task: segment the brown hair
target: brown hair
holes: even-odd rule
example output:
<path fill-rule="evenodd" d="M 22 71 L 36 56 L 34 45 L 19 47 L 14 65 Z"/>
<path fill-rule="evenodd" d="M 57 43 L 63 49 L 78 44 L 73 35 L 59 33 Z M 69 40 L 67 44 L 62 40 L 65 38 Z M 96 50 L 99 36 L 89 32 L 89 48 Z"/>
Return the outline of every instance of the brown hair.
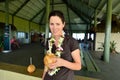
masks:
<path fill-rule="evenodd" d="M 59 16 L 57 17 L 61 18 L 62 23 L 66 22 L 65 21 L 65 20 L 64 16 L 62 12 L 57 10 L 52 11 L 49 15 L 49 19 L 48 17 L 49 20 L 51 16 Z"/>

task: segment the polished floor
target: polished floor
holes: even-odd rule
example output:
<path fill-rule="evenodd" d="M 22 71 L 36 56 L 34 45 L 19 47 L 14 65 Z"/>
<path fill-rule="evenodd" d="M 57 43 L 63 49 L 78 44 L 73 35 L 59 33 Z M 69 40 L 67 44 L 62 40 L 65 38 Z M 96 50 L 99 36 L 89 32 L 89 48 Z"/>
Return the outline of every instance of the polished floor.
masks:
<path fill-rule="evenodd" d="M 30 57 L 32 57 L 32 62 L 36 67 L 37 69 L 34 74 L 32 74 L 33 76 L 42 77 L 40 76 L 42 73 L 43 67 L 43 63 L 44 49 L 39 42 L 36 43 L 28 44 L 20 46 L 22 47 L 9 53 L 0 53 L 0 68 L 2 69 L 11 70 L 10 68 L 13 67 L 12 69 L 12 71 L 19 72 L 24 74 L 28 74 L 28 72 L 26 70 L 27 67 L 30 63 Z M 110 54 L 110 61 L 109 63 L 103 62 L 105 61 L 100 60 L 100 58 L 102 54 L 102 52 L 99 52 L 91 51 L 91 53 L 93 57 L 93 58 L 98 66 L 100 68 L 101 72 L 93 72 L 87 71 L 83 69 L 79 71 L 75 71 L 75 75 L 78 76 L 80 76 L 80 80 L 90 80 L 98 79 L 103 80 L 119 80 L 120 78 L 120 73 L 119 75 L 120 69 L 120 65 L 119 61 L 120 59 L 120 55 L 118 54 Z M 79 79 L 76 78 L 76 80 L 79 80 Z"/>

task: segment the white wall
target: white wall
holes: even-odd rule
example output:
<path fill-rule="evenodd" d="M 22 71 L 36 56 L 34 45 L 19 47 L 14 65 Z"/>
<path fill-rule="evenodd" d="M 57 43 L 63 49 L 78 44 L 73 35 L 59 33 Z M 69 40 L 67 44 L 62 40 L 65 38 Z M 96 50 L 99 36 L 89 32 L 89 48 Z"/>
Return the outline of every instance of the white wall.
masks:
<path fill-rule="evenodd" d="M 23 74 L 9 71 L 3 70 L 0 69 L 0 80 L 43 80 L 40 78 L 36 77 Z"/>
<path fill-rule="evenodd" d="M 95 44 L 95 50 L 98 51 L 99 51 L 98 48 L 99 47 L 101 46 L 101 42 L 105 42 L 104 41 L 105 34 L 103 33 L 96 33 L 96 44 L 95 42 L 96 46 Z M 115 41 L 117 43 L 116 46 L 116 51 L 119 52 L 120 52 L 120 33 L 111 33 L 111 36 L 110 41 Z"/>

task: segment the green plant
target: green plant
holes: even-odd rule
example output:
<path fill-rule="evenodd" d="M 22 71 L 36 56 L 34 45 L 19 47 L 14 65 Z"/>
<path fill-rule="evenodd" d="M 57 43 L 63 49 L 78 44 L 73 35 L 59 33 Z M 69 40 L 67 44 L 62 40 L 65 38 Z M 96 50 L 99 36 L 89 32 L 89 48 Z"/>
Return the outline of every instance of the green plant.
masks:
<path fill-rule="evenodd" d="M 111 41 L 110 44 L 110 52 L 112 53 L 116 53 L 116 44 L 118 44 L 114 41 Z"/>
<path fill-rule="evenodd" d="M 116 48 L 116 44 L 118 44 L 114 41 L 110 41 L 110 52 L 113 53 L 117 53 Z M 101 44 L 100 48 L 99 46 L 98 49 L 100 49 L 104 50 L 104 43 L 100 42 Z"/>

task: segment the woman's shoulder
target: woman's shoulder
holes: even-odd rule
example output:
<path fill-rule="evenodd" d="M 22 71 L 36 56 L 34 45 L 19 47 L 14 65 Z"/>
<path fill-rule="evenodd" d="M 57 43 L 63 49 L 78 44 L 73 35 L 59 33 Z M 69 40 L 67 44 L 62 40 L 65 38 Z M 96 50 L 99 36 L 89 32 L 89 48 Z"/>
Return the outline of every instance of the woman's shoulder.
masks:
<path fill-rule="evenodd" d="M 71 51 L 74 51 L 75 49 L 79 49 L 79 45 L 77 40 L 71 36 L 70 35 L 66 35 L 66 37 L 64 38 L 66 38 L 65 42 L 67 43 L 70 48 Z"/>
<path fill-rule="evenodd" d="M 65 35 L 65 42 L 73 44 L 74 43 L 78 44 L 78 41 L 76 39 L 69 35 Z"/>
<path fill-rule="evenodd" d="M 75 41 L 76 41 L 76 39 L 69 35 L 65 35 L 66 40 Z"/>

